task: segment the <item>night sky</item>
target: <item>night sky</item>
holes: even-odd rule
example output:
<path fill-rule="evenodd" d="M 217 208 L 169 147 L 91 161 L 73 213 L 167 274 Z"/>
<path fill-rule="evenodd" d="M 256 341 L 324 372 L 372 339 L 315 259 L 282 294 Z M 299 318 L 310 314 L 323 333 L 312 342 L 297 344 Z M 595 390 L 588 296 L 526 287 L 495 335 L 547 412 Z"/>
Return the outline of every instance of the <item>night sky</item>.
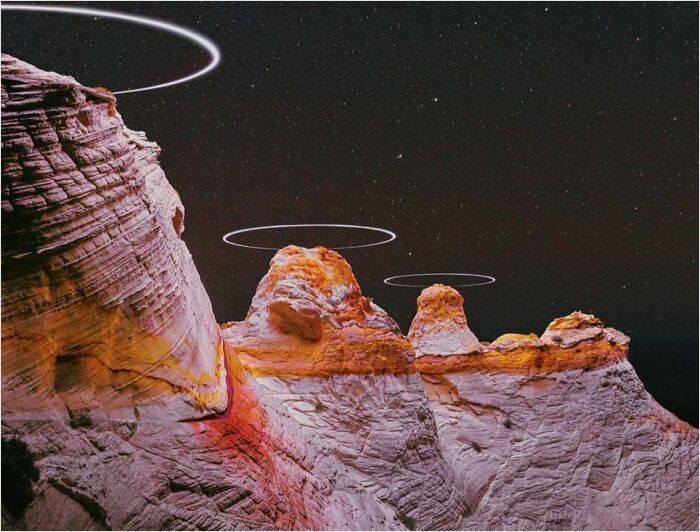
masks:
<path fill-rule="evenodd" d="M 397 232 L 397 240 L 384 246 L 344 251 L 364 291 L 408 330 L 419 289 L 385 287 L 381 280 L 390 275 L 425 272 L 468 272 L 496 276 L 497 283 L 463 290 L 470 327 L 482 341 L 507 332 L 542 332 L 551 320 L 577 309 L 592 313 L 633 338 L 630 359 L 650 392 L 666 407 L 698 426 L 698 4 L 591 3 L 317 4 L 107 3 L 89 5 L 166 19 L 206 34 L 221 47 L 221 66 L 206 77 L 173 88 L 119 96 L 118 108 L 129 128 L 143 130 L 162 147 L 161 164 L 186 205 L 185 238 L 220 321 L 242 319 L 273 252 L 239 249 L 222 243 L 222 234 L 239 228 L 270 224 L 337 223 L 379 226 Z M 82 83 L 119 90 L 165 81 L 202 68 L 208 57 L 189 42 L 128 23 L 73 16 L 2 12 L 2 50 L 45 69 L 72 75 Z M 260 245 L 350 245 L 375 240 L 378 235 L 333 230 L 247 236 L 244 242 Z"/>

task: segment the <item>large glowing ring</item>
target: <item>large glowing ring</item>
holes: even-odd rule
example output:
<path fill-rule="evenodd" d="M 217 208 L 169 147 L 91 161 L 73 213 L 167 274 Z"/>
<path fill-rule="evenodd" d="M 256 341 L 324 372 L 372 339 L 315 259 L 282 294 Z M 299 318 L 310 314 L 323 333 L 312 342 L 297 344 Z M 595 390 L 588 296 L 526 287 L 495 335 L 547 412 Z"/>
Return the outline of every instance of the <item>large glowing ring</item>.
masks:
<path fill-rule="evenodd" d="M 200 70 L 192 74 L 172 81 L 144 87 L 113 92 L 113 94 L 124 94 L 159 89 L 183 83 L 204 75 L 214 69 L 220 61 L 221 55 L 217 46 L 206 37 L 187 28 L 152 18 L 105 10 L 87 8 L 60 6 L 13 4 L 8 5 L 2 4 L 0 10 L 12 10 L 61 13 L 108 18 L 122 20 L 168 32 L 182 37 L 198 45 L 208 52 L 211 58 L 210 63 Z"/>
<path fill-rule="evenodd" d="M 366 230 L 385 234 L 390 237 L 381 241 L 367 244 L 348 246 L 340 246 L 330 248 L 337 250 L 362 248 L 376 246 L 388 243 L 396 239 L 396 234 L 391 231 L 381 228 L 376 227 L 347 224 L 326 224 L 321 223 L 317 224 L 291 224 L 263 226 L 240 229 L 226 234 L 223 238 L 224 242 L 235 246 L 244 248 L 276 251 L 281 248 L 256 246 L 239 243 L 231 240 L 231 237 L 241 234 L 246 233 L 277 229 L 308 227 L 320 227 L 343 228 Z"/>
<path fill-rule="evenodd" d="M 441 272 L 439 273 L 426 273 L 399 275 L 390 277 L 384 279 L 384 283 L 391 286 L 417 288 L 425 288 L 435 283 L 425 284 L 416 284 L 396 283 L 395 280 L 399 279 L 414 278 L 430 276 L 454 276 L 477 279 L 481 279 L 481 282 L 473 282 L 468 284 L 450 285 L 454 288 L 478 286 L 491 284 L 497 281 L 493 276 L 467 273 L 447 273 Z"/>

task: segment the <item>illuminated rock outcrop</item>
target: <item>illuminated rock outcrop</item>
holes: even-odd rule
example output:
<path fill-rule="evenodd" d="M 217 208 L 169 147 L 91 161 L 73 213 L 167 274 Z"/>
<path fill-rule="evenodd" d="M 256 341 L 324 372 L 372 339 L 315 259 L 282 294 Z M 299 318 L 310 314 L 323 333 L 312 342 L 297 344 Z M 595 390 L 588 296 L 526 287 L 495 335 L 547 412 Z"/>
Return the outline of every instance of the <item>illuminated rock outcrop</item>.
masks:
<path fill-rule="evenodd" d="M 480 351 L 482 346 L 477 338 L 469 328 L 463 306 L 464 300 L 460 293 L 452 287 L 437 284 L 423 290 L 417 301 L 418 309 L 409 331 L 408 336 L 414 347 L 417 357 L 427 355 L 446 356 Z"/>
<path fill-rule="evenodd" d="M 334 251 L 288 246 L 274 256 L 244 320 L 219 326 L 181 236 L 185 211 L 157 163 L 158 147 L 124 127 L 111 94 L 2 56 L 2 440 L 3 466 L 2 527 L 6 529 L 332 529 L 336 530 L 697 528 L 697 431 L 661 408 L 646 392 L 627 361 L 628 337 L 579 312 L 552 322 L 543 335 L 505 335 L 490 344 L 480 343 L 468 328 L 461 296 L 448 286 L 431 287 L 422 293 L 409 340 L 383 310 L 363 295 L 349 265 Z"/>
<path fill-rule="evenodd" d="M 329 528 L 389 529 L 418 527 L 424 529 L 457 528 L 465 506 L 455 489 L 454 478 L 440 454 L 434 422 L 413 363 L 413 350 L 392 319 L 362 294 L 351 269 L 338 253 L 322 248 L 307 249 L 291 246 L 280 250 L 272 260 L 268 274 L 261 281 L 245 321 L 226 325 L 223 331 L 230 367 L 238 367 L 233 388 L 243 390 L 249 400 L 237 403 L 255 405 L 231 413 L 231 425 L 240 425 L 242 416 L 249 427 L 254 425 L 267 455 L 295 456 L 294 460 L 307 465 L 315 478 L 334 479 L 328 490 L 321 514 L 311 521 L 314 527 Z"/>
<path fill-rule="evenodd" d="M 270 263 L 270 270 L 260 283 L 245 321 L 228 324 L 223 333 L 229 345 L 235 344 L 237 357 L 251 373 L 258 375 L 295 376 L 329 376 L 341 374 L 374 374 L 415 372 L 412 364 L 414 356 L 410 342 L 403 336 L 397 324 L 379 307 L 363 296 L 348 263 L 338 253 L 322 248 L 306 249 L 289 245 L 277 253 Z"/>
<path fill-rule="evenodd" d="M 698 527 L 698 431 L 662 408 L 645 390 L 627 359 L 629 338 L 590 315 L 576 312 L 552 322 L 542 336 L 509 334 L 501 336 L 478 353 L 420 357 L 415 360 L 436 419 L 442 452 L 453 468 L 469 508 L 462 527 L 466 529 L 694 529 Z M 431 352 L 425 338 L 413 338 Z M 441 346 L 439 338 L 430 340 Z"/>
<path fill-rule="evenodd" d="M 179 237 L 183 230 L 184 208 L 158 164 L 159 147 L 125 127 L 116 110 L 115 99 L 106 91 L 84 87 L 71 78 L 43 71 L 4 54 L 2 58 L 2 368 L 3 416 L 53 417 L 69 415 L 74 421 L 104 417 L 190 417 L 222 410 L 227 403 L 221 338 L 208 299 L 184 242 Z"/>

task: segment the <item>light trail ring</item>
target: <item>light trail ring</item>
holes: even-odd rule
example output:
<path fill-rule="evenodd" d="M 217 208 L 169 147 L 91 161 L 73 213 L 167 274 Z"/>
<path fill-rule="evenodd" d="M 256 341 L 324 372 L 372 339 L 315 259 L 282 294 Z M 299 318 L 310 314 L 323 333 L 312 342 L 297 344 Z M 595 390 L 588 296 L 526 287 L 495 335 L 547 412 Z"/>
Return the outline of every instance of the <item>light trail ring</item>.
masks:
<path fill-rule="evenodd" d="M 366 244 L 347 246 L 328 247 L 335 250 L 339 250 L 363 248 L 381 245 L 392 241 L 396 239 L 396 234 L 386 229 L 376 227 L 347 224 L 290 224 L 263 226 L 246 228 L 230 232 L 223 236 L 223 240 L 228 244 L 239 247 L 251 249 L 268 250 L 276 251 L 282 248 L 273 247 L 255 246 L 232 241 L 232 237 L 240 234 L 277 229 L 295 228 L 310 227 L 308 228 L 321 227 L 325 227 L 347 229 L 357 229 L 378 232 L 388 236 L 386 239 L 376 242 Z"/>
<path fill-rule="evenodd" d="M 436 283 L 424 284 L 416 284 L 396 283 L 395 280 L 400 279 L 415 278 L 433 276 L 453 276 L 478 279 L 483 280 L 480 282 L 475 282 L 467 284 L 451 284 L 450 286 L 454 288 L 478 286 L 495 283 L 496 279 L 491 276 L 478 274 L 464 273 L 450 273 L 441 272 L 437 273 L 426 273 L 399 275 L 386 278 L 383 282 L 390 286 L 417 288 L 425 288 Z"/>
<path fill-rule="evenodd" d="M 2 4 L 0 10 L 11 10 L 69 14 L 121 20 L 157 29 L 180 36 L 200 46 L 210 55 L 210 62 L 203 68 L 194 73 L 178 79 L 158 84 L 138 88 L 116 91 L 112 94 L 125 94 L 159 89 L 176 85 L 190 81 L 206 74 L 215 68 L 220 61 L 221 55 L 217 45 L 204 36 L 187 28 L 178 25 L 147 17 L 127 14 L 120 12 L 98 9 L 75 7 L 40 5 L 10 4 Z"/>

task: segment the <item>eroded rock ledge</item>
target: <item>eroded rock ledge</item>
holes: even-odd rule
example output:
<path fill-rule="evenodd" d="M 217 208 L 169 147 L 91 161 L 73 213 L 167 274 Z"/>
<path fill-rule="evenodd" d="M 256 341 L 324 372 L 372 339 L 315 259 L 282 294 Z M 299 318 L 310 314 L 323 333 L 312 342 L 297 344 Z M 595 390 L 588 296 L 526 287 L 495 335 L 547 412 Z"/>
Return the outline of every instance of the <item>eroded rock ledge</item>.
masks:
<path fill-rule="evenodd" d="M 530 375 L 539 375 L 570 369 L 589 369 L 627 359 L 629 347 L 629 338 L 617 330 L 604 327 L 603 323 L 594 316 L 576 312 L 552 322 L 541 337 L 534 334 L 505 334 L 490 343 L 480 343 L 468 327 L 463 307 L 463 298 L 455 289 L 442 285 L 434 285 L 423 290 L 418 299 L 418 309 L 409 332 L 409 337 L 416 350 L 415 368 L 422 374 L 437 374 L 455 372 L 519 373 Z"/>
<path fill-rule="evenodd" d="M 476 352 L 420 356 L 415 359 L 436 420 L 442 452 L 454 471 L 469 510 L 461 527 L 468 529 L 695 529 L 698 523 L 698 431 L 661 407 L 646 391 L 628 361 L 629 338 L 590 315 L 577 312 L 553 321 L 542 335 L 505 334 Z M 424 352 L 440 352 L 445 344 L 439 336 L 421 335 L 419 329 L 413 329 L 413 339 Z M 451 291 L 445 287 L 430 287 L 419 297 L 418 314 L 434 307 L 435 301 Z M 433 325 L 434 330 L 446 329 L 454 338 L 456 308 L 442 315 L 430 310 Z M 453 306 L 461 299 L 452 296 Z"/>

